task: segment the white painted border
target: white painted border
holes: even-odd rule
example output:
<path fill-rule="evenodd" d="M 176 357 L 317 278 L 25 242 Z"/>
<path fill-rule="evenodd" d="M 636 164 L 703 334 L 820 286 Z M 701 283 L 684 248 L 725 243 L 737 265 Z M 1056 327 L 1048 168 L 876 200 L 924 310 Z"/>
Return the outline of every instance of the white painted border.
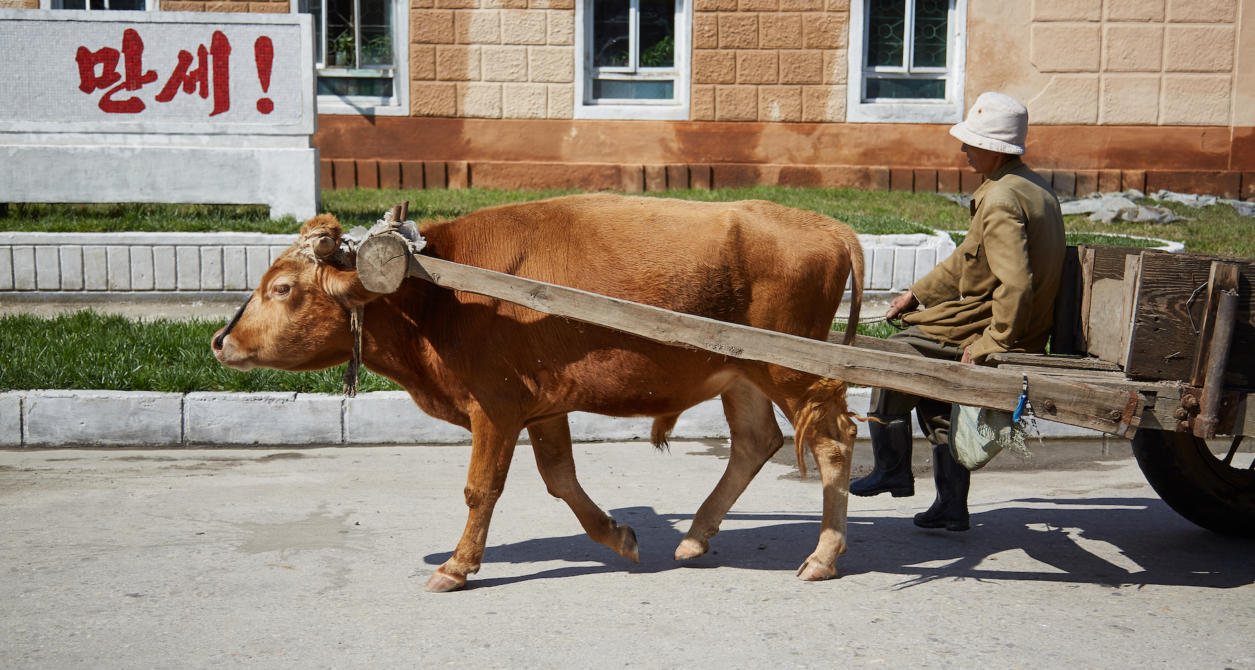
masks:
<path fill-rule="evenodd" d="M 588 44 L 591 33 L 591 15 L 586 9 L 586 4 L 591 0 L 575 0 L 575 83 L 573 115 L 575 119 L 630 120 L 659 120 L 688 121 L 690 116 L 691 63 L 691 40 L 693 20 L 693 0 L 675 0 L 680 7 L 681 25 L 676 25 L 676 67 L 679 72 L 676 82 L 677 104 L 635 104 L 617 105 L 585 104 L 585 96 L 591 65 Z"/>
<path fill-rule="evenodd" d="M 394 96 L 397 101 L 396 105 L 374 105 L 356 106 L 337 96 L 317 95 L 317 69 L 314 65 L 314 88 L 317 99 L 317 113 L 335 115 L 392 116 L 410 116 L 410 82 L 408 65 L 410 60 L 409 25 L 409 2 L 405 0 L 393 0 L 394 42 L 398 51 L 393 71 L 393 80 Z M 302 14 L 299 10 L 300 0 L 290 0 L 290 14 L 307 16 L 311 21 L 311 35 L 312 33 L 312 15 Z M 316 63 L 316 49 L 312 47 L 310 63 Z M 310 42 L 313 47 L 312 37 Z"/>
<path fill-rule="evenodd" d="M 952 74 L 948 77 L 947 92 L 948 103 L 866 103 L 862 101 L 866 19 L 865 7 L 869 0 L 851 0 L 850 9 L 847 92 L 847 122 L 856 123 L 956 123 L 962 121 L 964 112 L 967 24 L 967 0 L 956 0 L 951 19 L 953 48 L 950 52 Z"/>
<path fill-rule="evenodd" d="M 423 414 L 405 392 L 366 392 L 354 398 L 323 394 L 283 393 L 159 393 L 153 392 L 28 390 L 0 393 L 0 447 L 148 447 L 249 446 L 430 445 L 470 443 L 470 432 Z M 653 419 L 647 417 L 615 418 L 575 411 L 568 416 L 573 442 L 648 440 Z M 683 413 L 670 436 L 672 440 L 727 439 L 730 434 L 719 398 L 701 402 Z M 1043 438 L 1098 438 L 1102 433 L 1048 421 L 1038 421 Z M 847 397 L 851 410 L 862 416 L 868 411 L 871 393 L 870 388 L 849 389 Z M 794 435 L 792 426 L 776 411 L 775 419 L 785 437 Z M 860 440 L 869 437 L 867 424 L 858 424 Z M 915 438 L 923 436 L 915 427 Z M 527 443 L 526 433 L 519 442 Z"/>
<path fill-rule="evenodd" d="M 78 132 L 87 133 L 94 132 L 160 134 L 311 135 L 316 131 L 315 81 L 313 67 L 302 68 L 302 113 L 300 122 L 286 125 L 267 125 L 211 122 L 187 123 L 135 121 L 81 122 L 0 122 L 0 132 L 44 132 L 49 133 Z M 313 64 L 313 28 L 312 17 L 302 15 L 140 11 L 17 10 L 0 8 L 0 20 L 26 20 L 90 22 L 94 21 L 175 24 L 179 23 L 297 25 L 304 34 L 301 43 L 301 59 Z"/>

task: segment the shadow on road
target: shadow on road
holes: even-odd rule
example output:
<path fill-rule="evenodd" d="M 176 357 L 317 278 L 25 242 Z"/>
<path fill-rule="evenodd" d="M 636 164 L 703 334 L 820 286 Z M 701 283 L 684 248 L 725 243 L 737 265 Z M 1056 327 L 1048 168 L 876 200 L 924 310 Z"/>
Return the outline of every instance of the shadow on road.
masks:
<path fill-rule="evenodd" d="M 918 529 L 908 517 L 877 515 L 875 511 L 851 514 L 849 521 L 850 550 L 837 564 L 842 576 L 874 572 L 903 575 L 896 588 L 907 588 L 939 579 L 1021 580 L 1114 586 L 1150 584 L 1228 589 L 1255 583 L 1255 563 L 1250 560 L 1255 541 L 1220 536 L 1198 528 L 1178 516 L 1157 498 L 1113 498 L 1109 499 L 1025 498 L 988 511 L 973 510 L 971 531 L 959 533 Z M 711 540 L 711 552 L 693 561 L 676 563 L 671 555 L 684 534 L 675 526 L 693 515 L 659 514 L 649 507 L 630 507 L 611 511 L 616 520 L 636 530 L 642 562 L 634 566 L 581 534 L 532 540 L 488 547 L 483 562 L 520 564 L 560 560 L 578 564 L 522 576 L 471 580 L 469 588 L 610 572 L 657 573 L 670 570 L 724 567 L 776 571 L 796 568 L 812 551 L 820 533 L 817 514 L 729 514 L 719 535 Z M 427 564 L 438 565 L 449 559 L 451 552 L 425 556 Z"/>

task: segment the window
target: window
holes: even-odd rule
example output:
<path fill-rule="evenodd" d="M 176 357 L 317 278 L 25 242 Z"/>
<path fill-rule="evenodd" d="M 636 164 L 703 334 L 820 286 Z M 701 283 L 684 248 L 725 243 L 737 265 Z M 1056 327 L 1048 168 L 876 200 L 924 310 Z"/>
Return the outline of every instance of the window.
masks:
<path fill-rule="evenodd" d="M 599 118 L 688 120 L 688 72 L 690 0 L 580 0 L 576 6 L 576 47 L 583 56 L 577 60 L 581 67 L 576 79 L 576 118 Z"/>
<path fill-rule="evenodd" d="M 295 0 L 299 11 L 313 15 L 319 113 L 408 114 L 407 58 L 404 51 L 408 41 L 405 28 L 407 24 L 405 0 Z"/>
<path fill-rule="evenodd" d="M 50 0 L 41 0 L 41 9 L 89 10 L 151 11 L 157 10 L 157 0 Z"/>
<path fill-rule="evenodd" d="M 852 122 L 904 122 L 941 123 L 962 121 L 966 0 L 854 0 L 851 7 L 851 27 L 861 26 L 851 31 L 848 120 Z"/>

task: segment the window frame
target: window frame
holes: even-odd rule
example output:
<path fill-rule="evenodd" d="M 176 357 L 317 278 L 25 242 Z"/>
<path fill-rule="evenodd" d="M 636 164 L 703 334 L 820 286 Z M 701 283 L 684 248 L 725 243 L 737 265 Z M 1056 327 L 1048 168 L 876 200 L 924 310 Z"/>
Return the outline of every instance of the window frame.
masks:
<path fill-rule="evenodd" d="M 847 111 L 847 122 L 858 123 L 957 123 L 963 119 L 965 88 L 967 0 L 950 0 L 947 63 L 946 68 L 911 68 L 909 59 L 905 67 L 867 67 L 867 35 L 870 17 L 867 8 L 871 0 L 852 0 L 851 5 L 848 58 Z M 907 79 L 946 79 L 946 96 L 944 100 L 931 101 L 920 99 L 898 101 L 880 100 L 867 101 L 863 99 L 868 77 L 884 73 L 905 74 Z M 912 35 L 905 35 L 907 46 L 904 51 L 904 58 L 911 52 Z M 919 0 L 904 0 L 911 5 L 910 16 L 914 16 L 914 4 Z"/>
<path fill-rule="evenodd" d="M 690 105 L 692 0 L 676 0 L 675 25 L 675 64 L 670 68 L 624 67 L 593 67 L 591 48 L 593 34 L 591 0 L 577 0 L 575 4 L 575 51 L 576 67 L 573 116 L 577 119 L 664 120 L 689 121 Z M 640 81 L 663 79 L 674 81 L 675 98 L 669 100 L 644 99 L 632 100 L 605 99 L 609 102 L 589 101 L 594 77 L 602 79 Z M 633 12 L 629 30 L 635 35 L 638 27 L 637 12 Z M 638 40 L 632 39 L 631 62 L 635 63 L 637 58 Z"/>
<path fill-rule="evenodd" d="M 68 11 L 160 11 L 159 0 L 145 0 L 145 8 L 142 10 L 112 10 L 108 9 L 100 10 L 93 10 L 90 6 L 90 0 L 85 1 L 86 8 L 82 10 L 67 10 Z M 62 6 L 62 0 L 40 0 L 40 4 L 39 9 L 50 10 L 65 10 Z M 104 1 L 108 4 L 108 0 Z"/>
<path fill-rule="evenodd" d="M 393 45 L 395 62 L 390 70 L 393 83 L 393 95 L 389 99 L 373 96 L 343 96 L 328 94 L 316 94 L 316 114 L 380 116 L 410 116 L 409 45 L 409 2 L 405 0 L 390 0 L 393 12 Z M 324 76 L 355 76 L 384 78 L 382 74 L 390 68 L 372 67 L 354 69 L 319 66 L 318 59 L 323 45 L 314 44 L 313 52 L 315 72 L 315 86 L 317 91 L 317 78 Z M 291 13 L 301 13 L 306 0 L 290 0 Z M 355 40 L 355 47 L 360 55 L 360 40 Z"/>

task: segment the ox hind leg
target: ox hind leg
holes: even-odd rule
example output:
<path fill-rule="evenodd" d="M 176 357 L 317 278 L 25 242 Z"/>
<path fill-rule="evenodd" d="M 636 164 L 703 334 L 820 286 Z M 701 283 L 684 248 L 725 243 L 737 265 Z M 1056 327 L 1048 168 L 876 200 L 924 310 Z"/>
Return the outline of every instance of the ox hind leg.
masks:
<path fill-rule="evenodd" d="M 699 508 L 688 531 L 675 552 L 675 560 L 688 560 L 702 555 L 709 550 L 709 540 L 718 533 L 720 524 L 732 506 L 766 462 L 784 444 L 784 438 L 775 420 L 771 400 L 750 383 L 742 379 L 737 381 L 722 394 L 721 399 L 731 435 L 731 453 L 727 467 L 717 486 Z"/>
<path fill-rule="evenodd" d="M 481 412 L 471 414 L 472 452 L 464 493 L 469 512 L 465 530 L 451 558 L 438 568 L 426 584 L 426 590 L 430 592 L 445 592 L 459 589 L 465 586 L 467 575 L 477 573 L 482 561 L 493 509 L 503 490 L 520 428 L 490 419 Z"/>
<path fill-rule="evenodd" d="M 628 526 L 620 525 L 593 502 L 582 488 L 577 479 L 568 420 L 566 414 L 528 427 L 538 469 L 550 494 L 565 501 L 574 513 L 582 526 L 591 539 L 610 548 L 621 556 L 635 563 L 639 563 L 639 553 L 635 532 Z"/>
<path fill-rule="evenodd" d="M 783 408 L 794 427 L 799 467 L 805 467 L 801 457 L 804 446 L 809 446 L 820 472 L 823 495 L 823 507 L 820 538 L 817 547 L 797 571 L 799 578 L 810 582 L 837 577 L 836 561 L 847 549 L 847 521 L 850 472 L 854 440 L 858 432 L 848 411 L 845 384 L 776 366 L 769 365 L 761 382 L 771 398 Z"/>

